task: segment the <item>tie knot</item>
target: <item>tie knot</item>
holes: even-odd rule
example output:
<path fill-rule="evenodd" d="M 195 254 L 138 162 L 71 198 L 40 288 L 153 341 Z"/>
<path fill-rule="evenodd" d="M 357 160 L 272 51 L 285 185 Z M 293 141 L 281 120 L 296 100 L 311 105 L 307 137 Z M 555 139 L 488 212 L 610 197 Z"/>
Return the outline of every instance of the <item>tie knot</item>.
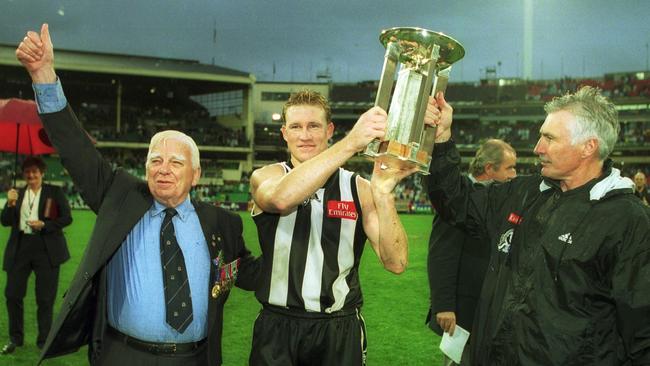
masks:
<path fill-rule="evenodd" d="M 166 217 L 172 217 L 176 215 L 177 213 L 177 211 L 173 208 L 166 208 L 164 211 L 166 215 Z"/>

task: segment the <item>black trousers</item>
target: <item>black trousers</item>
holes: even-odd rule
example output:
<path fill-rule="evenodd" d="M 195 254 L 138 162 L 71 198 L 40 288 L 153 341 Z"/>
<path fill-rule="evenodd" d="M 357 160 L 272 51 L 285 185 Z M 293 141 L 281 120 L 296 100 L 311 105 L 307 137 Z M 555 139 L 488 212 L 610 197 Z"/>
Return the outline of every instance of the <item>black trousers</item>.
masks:
<path fill-rule="evenodd" d="M 203 366 L 208 365 L 207 351 L 208 343 L 204 342 L 200 347 L 193 351 L 180 354 L 154 354 L 149 352 L 134 348 L 122 341 L 111 332 L 107 331 L 104 335 L 102 344 L 102 348 L 98 359 L 91 366 L 125 366 L 129 365 L 148 366 Z"/>
<path fill-rule="evenodd" d="M 356 366 L 365 365 L 367 345 L 365 323 L 359 311 L 355 309 L 330 314 L 314 313 L 296 313 L 275 307 L 268 306 L 262 309 L 254 325 L 252 346 L 249 362 L 250 366 L 312 366 L 317 365 Z"/>
<path fill-rule="evenodd" d="M 7 273 L 7 280 L 5 290 L 6 303 L 8 314 L 10 341 L 18 345 L 24 345 L 24 305 L 23 300 L 26 294 L 28 279 L 32 271 L 35 273 L 35 290 L 37 306 L 37 313 L 38 333 L 36 341 L 37 345 L 43 345 L 46 339 L 51 326 L 53 314 L 53 308 L 57 293 L 60 267 L 51 265 L 46 251 L 45 244 L 41 237 L 37 235 L 21 235 L 15 263 Z"/>

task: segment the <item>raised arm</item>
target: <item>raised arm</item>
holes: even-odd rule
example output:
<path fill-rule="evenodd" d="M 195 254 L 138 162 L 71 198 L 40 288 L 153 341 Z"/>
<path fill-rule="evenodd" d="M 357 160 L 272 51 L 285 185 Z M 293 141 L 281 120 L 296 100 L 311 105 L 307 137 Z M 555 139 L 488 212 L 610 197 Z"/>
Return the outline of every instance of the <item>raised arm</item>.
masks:
<path fill-rule="evenodd" d="M 113 171 L 108 163 L 104 161 L 85 132 L 81 127 L 74 114 L 67 104 L 54 68 L 54 56 L 53 47 L 47 24 L 43 24 L 40 34 L 29 30 L 16 50 L 16 57 L 27 70 L 32 80 L 35 91 L 41 119 L 49 138 L 59 154 L 64 166 L 68 171 L 86 203 L 94 212 L 98 211 L 106 191 L 110 185 L 114 176 Z"/>
<path fill-rule="evenodd" d="M 408 261 L 408 241 L 406 233 L 397 213 L 393 191 L 398 182 L 416 171 L 417 167 L 401 169 L 393 167 L 386 167 L 382 170 L 380 162 L 376 162 L 370 182 L 362 178 L 358 178 L 358 187 L 363 213 L 363 227 L 373 249 L 379 258 L 385 269 L 397 274 L 402 273 L 406 268 Z"/>
<path fill-rule="evenodd" d="M 456 219 L 452 214 L 459 212 L 450 207 L 450 197 L 458 195 L 465 191 L 469 191 L 468 186 L 472 183 L 461 178 L 460 157 L 451 139 L 451 127 L 453 120 L 453 109 L 446 101 L 441 91 L 434 97 L 430 97 L 427 109 L 425 123 L 436 126 L 435 144 L 430 165 L 430 172 L 426 184 L 428 196 L 433 207 L 438 215 L 446 221 Z M 467 211 L 463 208 L 462 212 Z"/>
<path fill-rule="evenodd" d="M 379 163 L 375 163 L 373 174 L 370 182 L 360 178 L 358 186 L 363 212 L 363 223 L 366 234 L 375 252 L 386 269 L 394 273 L 400 273 L 405 270 L 408 262 L 408 239 L 395 207 L 395 198 L 392 192 L 399 181 L 415 172 L 418 168 L 406 169 L 400 169 L 393 167 L 381 168 Z M 424 120 L 426 124 L 438 126 L 437 136 L 444 136 L 450 131 L 452 109 L 444 100 L 443 93 L 439 93 L 436 99 L 431 98 L 428 105 Z"/>
<path fill-rule="evenodd" d="M 256 205 L 265 212 L 285 214 L 290 212 L 312 195 L 325 183 L 330 176 L 352 156 L 363 149 L 375 138 L 380 138 L 384 136 L 387 116 L 385 111 L 378 107 L 373 107 L 362 115 L 347 136 L 321 153 L 295 167 L 288 174 L 284 174 L 282 166 L 276 165 L 271 165 L 255 171 L 251 177 L 251 185 L 252 195 Z"/>

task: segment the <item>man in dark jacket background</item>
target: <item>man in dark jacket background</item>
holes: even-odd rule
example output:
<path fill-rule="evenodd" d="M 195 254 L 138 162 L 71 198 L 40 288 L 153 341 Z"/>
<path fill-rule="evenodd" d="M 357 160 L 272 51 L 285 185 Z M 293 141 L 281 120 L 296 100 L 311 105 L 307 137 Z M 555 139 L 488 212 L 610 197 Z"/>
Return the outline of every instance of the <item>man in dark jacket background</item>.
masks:
<path fill-rule="evenodd" d="M 427 318 L 427 322 L 433 331 L 442 336 L 443 331 L 453 335 L 457 324 L 468 331 L 472 328 L 474 315 L 490 254 L 489 245 L 468 235 L 441 219 L 437 214 L 433 222 L 429 245 L 427 266 L 431 299 L 431 304 Z M 493 182 L 506 182 L 516 177 L 516 152 L 510 145 L 500 139 L 489 139 L 481 145 L 469 165 L 469 173 L 461 182 L 470 189 L 479 189 Z M 464 364 L 468 364 L 468 347 L 466 346 L 462 359 Z M 443 365 L 455 365 L 449 357 L 443 356 Z"/>
<path fill-rule="evenodd" d="M 650 215 L 650 211 L 633 194 L 633 182 L 612 167 L 609 158 L 620 130 L 616 107 L 594 88 L 584 87 L 577 92 L 555 99 L 545 106 L 547 116 L 540 130 L 540 138 L 534 150 L 541 162 L 541 174 L 518 177 L 509 182 L 473 192 L 463 187 L 459 167 L 460 157 L 451 138 L 452 109 L 440 93 L 430 102 L 438 107 L 434 124 L 438 127 L 428 187 L 430 199 L 442 217 L 490 244 L 491 255 L 472 332 L 472 364 L 478 365 L 650 365 Z"/>
<path fill-rule="evenodd" d="M 634 176 L 635 188 L 634 193 L 646 206 L 650 205 L 650 191 L 647 187 L 646 177 L 643 171 L 639 170 Z"/>

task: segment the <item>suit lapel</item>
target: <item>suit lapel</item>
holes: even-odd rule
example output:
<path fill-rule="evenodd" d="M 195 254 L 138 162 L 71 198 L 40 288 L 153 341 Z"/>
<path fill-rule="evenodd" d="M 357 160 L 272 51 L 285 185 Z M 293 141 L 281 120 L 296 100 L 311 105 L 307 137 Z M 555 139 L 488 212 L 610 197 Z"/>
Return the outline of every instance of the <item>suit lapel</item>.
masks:
<path fill-rule="evenodd" d="M 190 200 L 195 208 L 207 244 L 211 259 L 217 257 L 219 249 L 222 249 L 221 240 L 222 240 L 221 235 L 218 231 L 217 217 L 213 214 L 212 207 L 201 204 L 194 200 Z"/>
<path fill-rule="evenodd" d="M 44 218 L 44 212 L 45 206 L 47 199 L 49 196 L 49 190 L 44 183 L 41 187 L 41 191 L 39 201 L 37 214 L 40 221 Z"/>
<path fill-rule="evenodd" d="M 116 210 L 119 214 L 114 215 L 101 232 L 106 239 L 100 258 L 100 263 L 105 262 L 119 247 L 138 222 L 153 204 L 153 199 L 145 183 L 136 189 L 129 190 L 120 209 Z M 98 219 L 97 224 L 101 223 Z"/>
<path fill-rule="evenodd" d="M 215 264 L 219 251 L 223 249 L 223 239 L 222 235 L 219 231 L 218 215 L 216 215 L 217 210 L 213 207 L 192 200 L 204 234 L 210 255 L 210 277 L 209 290 L 211 292 L 218 274 L 218 269 Z M 227 294 L 219 296 L 215 299 L 210 292 L 208 306 L 208 335 L 213 334 L 213 329 L 217 322 L 217 316 L 222 312 L 217 308 L 224 305 Z M 222 256 L 227 257 L 225 253 Z"/>
<path fill-rule="evenodd" d="M 19 225 L 18 221 L 20 218 L 20 216 L 22 208 L 22 204 L 24 200 L 27 193 L 27 187 L 20 189 L 18 199 L 16 203 L 16 218 L 17 222 L 16 226 L 18 227 Z"/>

